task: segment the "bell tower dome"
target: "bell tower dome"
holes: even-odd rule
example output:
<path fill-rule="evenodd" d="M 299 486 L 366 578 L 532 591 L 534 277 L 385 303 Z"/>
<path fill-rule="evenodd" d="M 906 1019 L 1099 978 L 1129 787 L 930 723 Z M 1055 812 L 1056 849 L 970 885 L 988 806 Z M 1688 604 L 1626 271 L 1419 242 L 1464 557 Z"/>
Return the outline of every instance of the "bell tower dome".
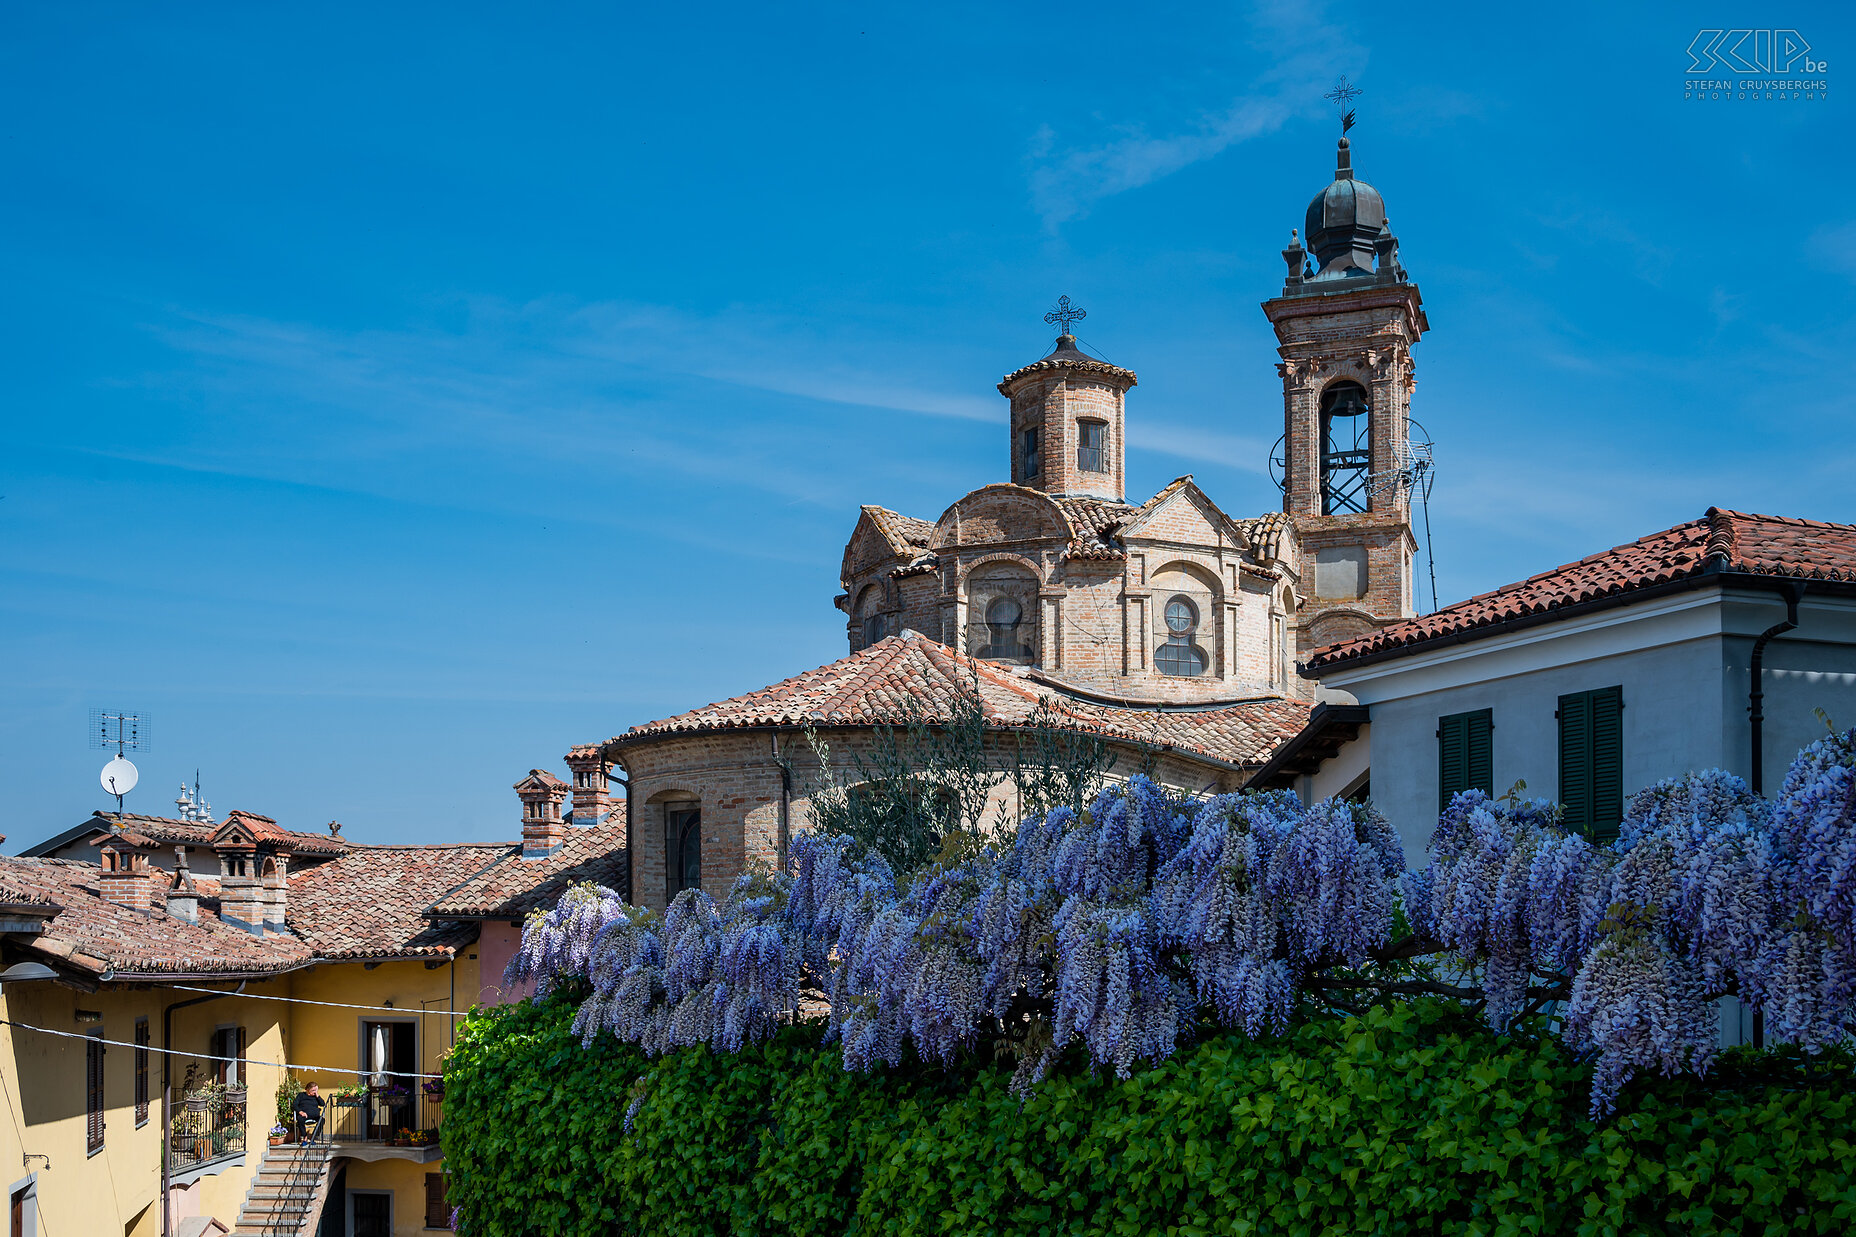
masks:
<path fill-rule="evenodd" d="M 1261 306 L 1278 335 L 1284 414 L 1282 473 L 1284 505 L 1300 541 L 1303 649 L 1357 636 L 1413 614 L 1412 567 L 1417 545 L 1410 526 L 1410 492 L 1395 476 L 1410 463 L 1409 402 L 1415 383 L 1410 350 L 1428 327 L 1418 288 L 1403 269 L 1380 192 L 1354 176 L 1349 139 L 1340 137 L 1333 181 L 1311 200 L 1304 219 L 1308 249 L 1295 231 L 1282 255 L 1287 269 L 1282 292 Z"/>

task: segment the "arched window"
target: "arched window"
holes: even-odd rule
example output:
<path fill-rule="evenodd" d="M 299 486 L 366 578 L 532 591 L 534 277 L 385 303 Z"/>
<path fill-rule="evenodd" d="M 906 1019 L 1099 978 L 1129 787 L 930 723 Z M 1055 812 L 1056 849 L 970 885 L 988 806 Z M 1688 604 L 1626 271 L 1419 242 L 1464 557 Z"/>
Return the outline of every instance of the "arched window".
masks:
<path fill-rule="evenodd" d="M 965 642 L 969 655 L 979 658 L 1033 665 L 1036 657 L 1039 583 L 1034 575 L 1019 563 L 1001 561 L 979 565 L 966 581 Z"/>
<path fill-rule="evenodd" d="M 859 593 L 854 614 L 857 620 L 854 648 L 868 648 L 893 632 L 890 616 L 887 612 L 885 589 L 877 583 L 866 587 Z"/>
<path fill-rule="evenodd" d="M 701 889 L 701 814 L 699 802 L 666 803 L 664 807 L 666 873 L 667 877 L 667 900 L 673 899 L 684 889 Z"/>
<path fill-rule="evenodd" d="M 1192 642 L 1199 625 L 1199 610 L 1192 600 L 1182 595 L 1176 595 L 1167 602 L 1163 613 L 1167 635 L 1165 642 L 1155 651 L 1155 665 L 1164 674 L 1181 677 L 1200 677 L 1208 669 L 1208 660 L 1204 652 Z"/>
<path fill-rule="evenodd" d="M 1024 619 L 1023 607 L 1017 600 L 1009 597 L 1000 597 L 992 600 L 986 609 L 985 616 L 988 632 L 987 657 L 995 659 L 1030 658 L 1031 650 L 1019 632 Z"/>
<path fill-rule="evenodd" d="M 1321 479 L 1324 515 L 1364 512 L 1370 507 L 1368 481 L 1372 465 L 1371 440 L 1371 412 L 1366 391 L 1357 382 L 1336 382 L 1321 393 L 1321 430 L 1322 434 Z"/>

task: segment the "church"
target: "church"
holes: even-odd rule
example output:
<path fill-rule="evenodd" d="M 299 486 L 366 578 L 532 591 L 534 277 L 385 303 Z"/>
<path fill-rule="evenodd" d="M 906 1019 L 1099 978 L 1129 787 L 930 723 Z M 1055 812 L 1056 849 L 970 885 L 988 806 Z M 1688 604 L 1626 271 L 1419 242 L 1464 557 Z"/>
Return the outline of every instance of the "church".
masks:
<path fill-rule="evenodd" d="M 1137 374 L 1082 352 L 1068 326 L 1080 315 L 1064 299 L 1048 319 L 1061 331 L 1050 352 L 1002 377 L 996 388 L 1010 406 L 1001 479 L 957 498 L 935 519 L 864 505 L 845 545 L 837 604 L 846 627 L 847 657 L 759 690 L 646 724 L 567 753 L 572 784 L 536 769 L 520 782 L 526 850 L 550 854 L 571 827 L 597 825 L 623 813 L 634 902 L 662 907 L 682 889 L 698 885 L 719 899 L 749 861 L 781 861 L 793 832 L 807 827 L 809 728 L 824 741 L 840 779 L 879 726 L 898 721 L 910 705 L 943 711 L 957 693 L 977 694 L 992 729 L 1003 736 L 1040 715 L 1103 737 L 1116 759 L 1111 777 L 1147 768 L 1158 781 L 1200 794 L 1239 789 L 1307 724 L 1317 689 L 1296 671 L 1311 649 L 1370 635 L 1414 615 L 1409 403 L 1414 384 L 1411 350 L 1428 327 L 1418 289 L 1404 270 L 1380 193 L 1353 174 L 1349 139 L 1341 137 L 1332 181 L 1316 194 L 1284 251 L 1285 282 L 1261 307 L 1276 331 L 1282 392 L 1281 511 L 1231 515 L 1187 475 L 1144 497 L 1125 492 L 1126 425 L 1139 414 Z"/>

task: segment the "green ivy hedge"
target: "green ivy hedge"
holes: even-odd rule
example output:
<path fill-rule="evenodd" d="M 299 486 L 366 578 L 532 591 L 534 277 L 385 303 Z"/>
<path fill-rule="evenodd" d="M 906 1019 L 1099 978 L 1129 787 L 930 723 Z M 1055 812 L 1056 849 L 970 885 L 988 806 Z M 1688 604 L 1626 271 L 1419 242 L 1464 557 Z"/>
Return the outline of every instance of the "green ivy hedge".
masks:
<path fill-rule="evenodd" d="M 1006 1091 L 1011 1065 L 849 1074 L 807 1027 L 730 1058 L 695 1048 L 653 1062 L 607 1037 L 584 1049 L 568 1029 L 573 1010 L 561 1002 L 478 1013 L 464 1023 L 448 1065 L 443 1147 L 464 1231 L 476 1237 L 546 1235 L 1103 1234 L 1577 1234 L 1842 1233 L 1856 1223 L 1856 1101 L 1845 1069 L 1811 1071 L 1776 1054 L 1743 1055 L 1711 1080 L 1636 1085 L 1607 1124 L 1586 1121 L 1590 1074 L 1549 1039 L 1497 1038 L 1449 1005 L 1416 1002 L 1353 1019 L 1313 1022 L 1275 1041 L 1215 1036 L 1124 1082 L 1076 1071 L 1047 1080 L 1024 1105 Z M 624 1130 L 626 1105 L 642 1094 L 634 1132 Z"/>

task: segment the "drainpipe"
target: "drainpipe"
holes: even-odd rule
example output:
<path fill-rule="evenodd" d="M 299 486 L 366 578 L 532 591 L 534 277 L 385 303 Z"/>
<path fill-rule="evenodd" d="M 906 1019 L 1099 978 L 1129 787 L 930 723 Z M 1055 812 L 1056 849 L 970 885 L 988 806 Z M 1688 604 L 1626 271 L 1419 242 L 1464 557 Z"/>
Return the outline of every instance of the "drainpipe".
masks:
<path fill-rule="evenodd" d="M 1788 582 L 1780 588 L 1788 609 L 1785 620 L 1770 627 L 1756 638 L 1750 658 L 1749 718 L 1750 722 L 1750 788 L 1756 795 L 1763 792 L 1763 659 L 1766 645 L 1772 639 L 1798 627 L 1799 605 L 1805 591 L 1804 582 Z M 1764 1009 L 1756 1008 L 1753 1012 L 1752 1042 L 1755 1049 L 1764 1048 L 1765 1032 Z"/>
<path fill-rule="evenodd" d="M 160 1134 L 161 1174 L 161 1209 L 163 1237 L 172 1237 L 170 1189 L 171 1089 L 171 1015 L 176 1009 L 213 1001 L 242 992 L 247 981 L 241 980 L 236 988 L 228 992 L 196 997 L 169 1004 L 163 1009 L 162 1062 L 162 1126 Z M 249 1116 L 247 1138 L 249 1144 Z"/>
<path fill-rule="evenodd" d="M 1755 639 L 1750 659 L 1749 717 L 1750 721 L 1750 787 L 1755 794 L 1763 791 L 1763 658 L 1767 643 L 1775 637 L 1795 629 L 1798 625 L 1799 605 L 1806 589 L 1802 582 L 1788 582 L 1780 589 L 1787 606 L 1787 619 L 1770 627 Z"/>

